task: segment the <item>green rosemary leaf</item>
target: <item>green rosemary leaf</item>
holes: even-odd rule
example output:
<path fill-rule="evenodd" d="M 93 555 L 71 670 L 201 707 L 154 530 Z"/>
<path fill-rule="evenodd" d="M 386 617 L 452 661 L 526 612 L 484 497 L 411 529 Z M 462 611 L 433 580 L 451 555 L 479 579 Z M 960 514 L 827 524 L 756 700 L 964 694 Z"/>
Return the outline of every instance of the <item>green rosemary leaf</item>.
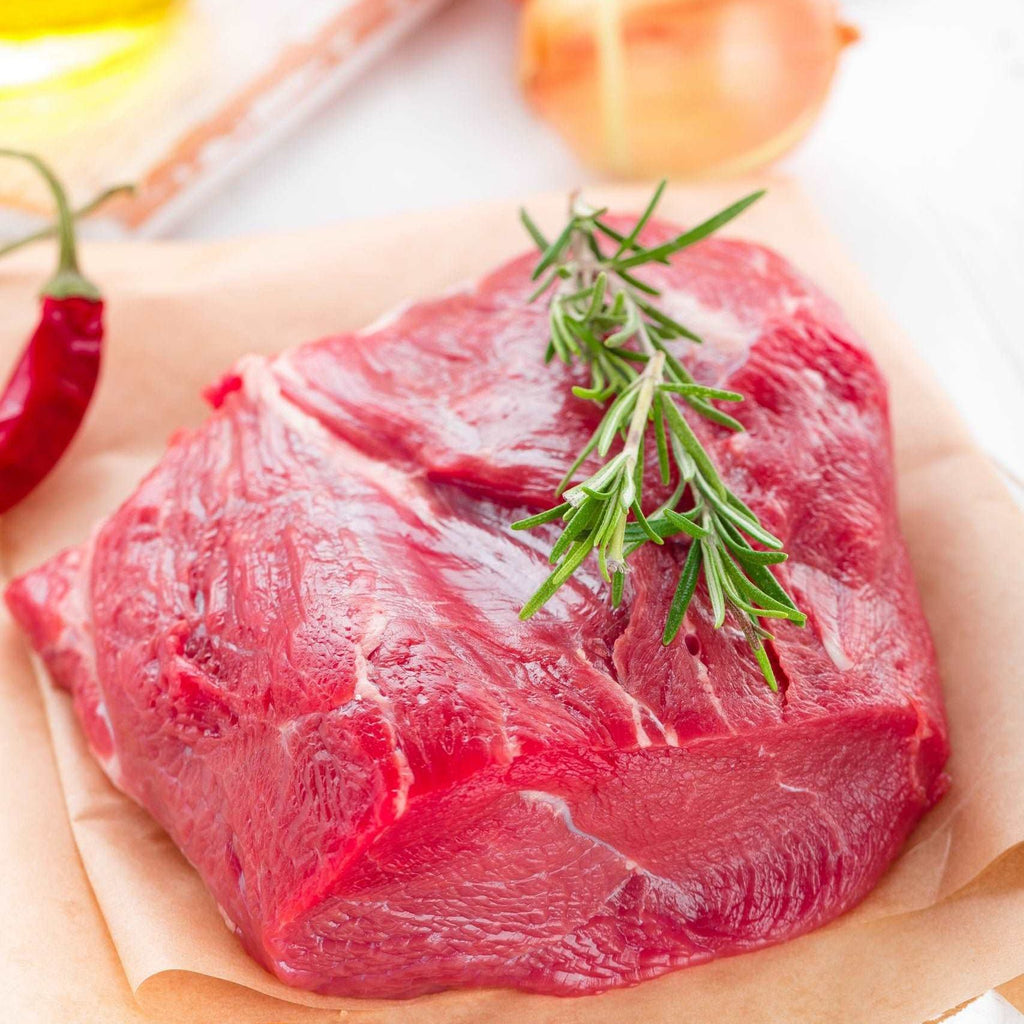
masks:
<path fill-rule="evenodd" d="M 530 296 L 527 301 L 530 305 L 547 292 L 555 283 L 559 278 L 558 270 L 553 270 L 549 275 L 545 277 Z"/>
<path fill-rule="evenodd" d="M 666 509 L 663 514 L 664 519 L 672 526 L 675 532 L 681 532 L 696 539 L 708 537 L 708 531 L 687 516 L 671 509 Z"/>
<path fill-rule="evenodd" d="M 653 401 L 653 412 L 660 478 L 663 484 L 667 486 L 671 478 L 671 471 L 662 405 L 663 400 L 661 394 L 657 392 Z"/>
<path fill-rule="evenodd" d="M 622 506 L 619 499 L 620 491 L 620 480 L 609 494 L 609 500 L 605 502 L 605 507 L 601 513 L 601 517 L 595 530 L 598 543 L 603 545 L 609 541 L 617 527 L 617 522 L 620 517 L 625 518 L 626 510 Z"/>
<path fill-rule="evenodd" d="M 559 259 L 575 231 L 575 223 L 570 221 L 554 242 L 549 245 L 533 273 L 532 279 L 537 280 L 543 275 L 545 271 Z"/>
<path fill-rule="evenodd" d="M 663 406 L 668 425 L 707 482 L 709 490 L 715 492 L 724 505 L 722 497 L 727 491 L 709 456 L 673 401 L 665 401 Z"/>
<path fill-rule="evenodd" d="M 580 534 L 592 524 L 598 513 L 600 504 L 596 498 L 588 498 L 577 510 L 552 548 L 549 559 L 552 564 L 557 564 L 565 550 L 578 538 Z"/>
<path fill-rule="evenodd" d="M 615 354 L 615 358 L 635 363 L 644 363 L 648 362 L 650 358 L 647 354 L 628 349 L 618 349 Z"/>
<path fill-rule="evenodd" d="M 806 616 L 797 607 L 791 598 L 778 582 L 770 570 L 764 566 L 751 565 L 747 567 L 747 573 L 760 589 L 791 609 L 796 614 L 791 620 L 800 626 L 806 623 Z"/>
<path fill-rule="evenodd" d="M 621 268 L 628 270 L 632 267 L 641 265 L 654 259 L 660 259 L 674 254 L 707 237 L 732 220 L 765 194 L 763 189 L 749 195 L 688 231 L 657 247 L 641 250 L 620 263 Z"/>
<path fill-rule="evenodd" d="M 624 571 L 620 571 L 613 573 L 612 579 L 612 604 L 616 609 L 621 603 L 625 577 Z"/>
<path fill-rule="evenodd" d="M 600 264 L 603 259 L 603 254 L 596 238 L 591 234 L 584 235 L 584 242 L 594 259 L 596 263 Z"/>
<path fill-rule="evenodd" d="M 735 432 L 744 432 L 745 428 L 740 422 L 733 417 L 700 398 L 696 397 L 688 397 L 683 400 L 704 418 Z"/>
<path fill-rule="evenodd" d="M 520 208 L 519 215 L 522 223 L 536 245 L 541 251 L 545 251 L 549 248 L 549 244 L 543 234 L 532 219 L 525 208 Z"/>
<path fill-rule="evenodd" d="M 719 513 L 724 516 L 745 533 L 770 548 L 782 549 L 782 542 L 763 528 L 757 520 L 742 513 L 712 489 L 704 486 L 698 480 L 698 488 Z"/>
<path fill-rule="evenodd" d="M 560 297 L 562 302 L 570 306 L 576 306 L 584 300 L 590 301 L 594 291 L 594 285 L 588 285 L 573 292 L 563 292 Z"/>
<path fill-rule="evenodd" d="M 589 389 L 578 386 L 574 386 L 571 390 L 574 396 L 581 399 L 598 402 L 602 404 L 615 393 L 615 388 L 606 386 L 594 387 Z"/>
<path fill-rule="evenodd" d="M 597 229 L 602 233 L 615 242 L 620 243 L 624 240 L 625 235 L 609 225 L 599 218 L 595 218 L 594 222 Z"/>
<path fill-rule="evenodd" d="M 523 223 L 541 253 L 533 278 L 541 280 L 537 298 L 558 285 L 549 297 L 549 336 L 545 358 L 588 367 L 590 386 L 571 386 L 575 397 L 602 405 L 604 416 L 556 489 L 565 500 L 551 509 L 513 524 L 523 530 L 561 519 L 563 524 L 549 554 L 554 568 L 520 613 L 526 619 L 548 601 L 593 551 L 616 606 L 623 600 L 626 560 L 644 543 L 662 544 L 680 533 L 692 539 L 666 618 L 662 639 L 667 645 L 676 637 L 703 572 L 715 628 L 721 627 L 730 611 L 739 621 L 770 687 L 778 688 L 764 641 L 771 637 L 758 620 L 780 618 L 802 624 L 806 619 L 769 569 L 786 558 L 779 541 L 764 528 L 755 514 L 727 488 L 711 457 L 682 411 L 684 402 L 694 414 L 729 430 L 743 430 L 741 423 L 711 403 L 743 400 L 739 392 L 699 384 L 669 347 L 678 340 L 700 344 L 701 338 L 655 304 L 659 290 L 631 272 L 648 263 L 669 263 L 672 255 L 715 231 L 760 197 L 751 195 L 664 244 L 646 248 L 638 241 L 665 190 L 662 183 L 630 230 L 624 234 L 601 220 L 603 213 L 574 198 L 569 223 L 551 244 L 524 211 Z M 645 450 L 652 429 L 662 484 L 667 487 L 676 474 L 676 488 L 648 517 L 644 512 Z M 573 481 L 591 454 L 602 461 L 580 482 Z M 688 493 L 695 501 L 685 512 L 679 507 Z M 614 241 L 614 252 L 606 255 L 601 246 Z M 755 550 L 753 540 L 769 550 Z"/>
<path fill-rule="evenodd" d="M 602 272 L 597 275 L 593 288 L 593 292 L 590 304 L 584 317 L 584 322 L 591 320 L 597 315 L 604 304 L 607 291 L 607 285 L 608 281 L 606 272 Z"/>
<path fill-rule="evenodd" d="M 651 541 L 658 545 L 664 544 L 664 540 L 658 532 L 653 528 L 643 512 L 638 502 L 634 500 L 631 506 L 631 510 L 637 523 L 643 532 Z"/>
<path fill-rule="evenodd" d="M 643 493 L 643 479 L 645 467 L 645 442 L 642 435 L 639 442 L 638 450 L 634 467 L 633 477 L 634 493 L 637 497 Z M 632 504 L 633 498 L 631 497 L 630 504 Z"/>
<path fill-rule="evenodd" d="M 734 402 L 743 401 L 743 396 L 736 392 L 697 384 L 668 382 L 658 385 L 659 390 L 674 393 L 685 396 Z"/>
<path fill-rule="evenodd" d="M 616 267 L 616 272 L 618 277 L 629 285 L 645 294 L 655 297 L 661 294 L 659 289 L 641 280 L 620 267 Z"/>
<path fill-rule="evenodd" d="M 759 565 L 780 564 L 788 559 L 788 555 L 784 551 L 778 550 L 755 550 L 729 520 L 721 519 L 718 524 L 719 534 L 739 562 L 745 566 L 752 564 Z"/>
<path fill-rule="evenodd" d="M 788 560 L 788 556 L 785 552 L 777 550 L 768 550 L 762 551 L 740 546 L 730 537 L 722 536 L 726 544 L 732 551 L 737 561 L 746 568 L 752 565 L 765 566 L 780 564 Z"/>
<path fill-rule="evenodd" d="M 550 599 L 581 565 L 593 547 L 593 539 L 584 539 L 573 547 L 562 562 L 549 576 L 522 608 L 519 614 L 521 620 L 528 620 Z"/>
<path fill-rule="evenodd" d="M 633 248 L 639 236 L 653 215 L 662 198 L 667 185 L 667 179 L 660 181 L 646 207 L 630 232 L 621 242 L 619 248 L 612 258 L 617 259 L 629 249 Z"/>
<path fill-rule="evenodd" d="M 747 517 L 756 521 L 758 518 L 754 512 L 737 496 L 734 493 L 730 492 L 727 497 L 728 502 L 737 510 L 747 516 Z"/>
<path fill-rule="evenodd" d="M 595 226 L 598 231 L 617 243 L 621 244 L 624 240 L 626 236 L 621 232 L 611 226 L 601 219 L 595 219 Z M 635 241 L 630 247 L 630 251 L 642 251 L 643 247 Z M 665 265 L 670 265 L 670 259 L 667 257 L 655 261 Z"/>
<path fill-rule="evenodd" d="M 751 647 L 760 668 L 769 687 L 773 693 L 778 693 L 778 684 L 769 658 L 762 642 L 760 638 L 755 638 L 751 643 Z"/>
<path fill-rule="evenodd" d="M 598 546 L 599 568 L 602 578 L 607 582 L 611 582 L 607 564 L 607 549 L 619 528 L 620 520 L 623 534 L 625 526 L 626 512 L 620 505 L 617 489 L 612 499 L 607 502 L 603 514 L 595 531 Z"/>
<path fill-rule="evenodd" d="M 643 313 L 656 323 L 671 330 L 675 336 L 682 337 L 696 344 L 703 344 L 703 339 L 673 318 L 669 316 L 652 304 L 643 299 L 637 298 L 636 303 Z"/>
<path fill-rule="evenodd" d="M 681 517 L 690 525 L 682 527 L 669 520 L 666 515 L 667 510 L 663 510 L 657 514 L 648 517 L 647 524 L 660 538 L 664 539 L 675 536 L 681 533 L 696 537 L 705 535 L 705 531 L 699 526 L 686 517 Z M 627 524 L 626 535 L 625 539 L 631 544 L 641 544 L 646 542 L 650 539 L 645 531 L 638 522 L 632 521 Z"/>
<path fill-rule="evenodd" d="M 559 505 L 538 514 L 511 523 L 511 530 L 529 530 L 560 518 L 571 510 L 571 506 L 567 501 Z"/>
<path fill-rule="evenodd" d="M 565 328 L 589 350 L 589 356 L 595 364 L 602 365 L 603 345 L 587 324 L 573 317 L 566 317 L 564 323 Z"/>
<path fill-rule="evenodd" d="M 678 633 L 695 590 L 702 563 L 702 552 L 700 542 L 694 541 L 691 545 L 668 611 L 662 639 L 662 643 L 667 646 L 673 641 Z"/>
<path fill-rule="evenodd" d="M 604 342 L 606 348 L 616 349 L 632 339 L 637 333 L 641 326 L 639 316 L 635 309 L 630 309 L 621 328 L 607 337 Z"/>
<path fill-rule="evenodd" d="M 753 614 L 791 619 L 795 613 L 788 605 L 774 599 L 750 581 L 726 552 L 720 552 L 721 561 L 734 592 L 738 604 Z"/>
<path fill-rule="evenodd" d="M 689 397 L 684 399 L 689 406 L 699 413 L 705 418 L 736 432 L 741 432 L 745 429 L 742 424 L 734 418 L 713 406 L 699 397 Z M 687 369 L 672 356 L 662 343 L 655 341 L 655 347 L 665 353 L 666 364 L 670 378 L 676 383 L 695 384 L 694 379 Z"/>
<path fill-rule="evenodd" d="M 601 425 L 598 441 L 597 450 L 599 456 L 604 457 L 607 453 L 617 433 L 623 426 L 635 406 L 638 397 L 636 389 L 633 388 L 622 393 L 615 401 L 609 409 Z"/>
<path fill-rule="evenodd" d="M 578 347 L 568 332 L 564 324 L 564 314 L 559 304 L 555 302 L 551 308 L 549 319 L 551 341 L 560 360 L 568 365 L 572 362 L 573 355 L 578 354 Z"/>
<path fill-rule="evenodd" d="M 613 482 L 620 471 L 626 457 L 625 451 L 620 453 L 588 477 L 579 487 L 586 487 L 596 492 L 600 492 L 605 485 Z M 572 501 L 571 497 L 567 494 L 567 499 Z"/>
<path fill-rule="evenodd" d="M 628 508 L 623 508 L 621 513 L 617 519 L 614 527 L 606 544 L 607 549 L 611 556 L 612 564 L 610 570 L 613 574 L 623 570 L 625 566 L 624 545 L 625 530 L 628 518 Z"/>
<path fill-rule="evenodd" d="M 712 609 L 714 629 L 720 628 L 724 624 L 726 613 L 725 593 L 722 581 L 724 573 L 721 563 L 718 547 L 709 537 L 694 542 L 700 544 L 702 551 L 702 558 L 709 570 L 704 573 Z"/>

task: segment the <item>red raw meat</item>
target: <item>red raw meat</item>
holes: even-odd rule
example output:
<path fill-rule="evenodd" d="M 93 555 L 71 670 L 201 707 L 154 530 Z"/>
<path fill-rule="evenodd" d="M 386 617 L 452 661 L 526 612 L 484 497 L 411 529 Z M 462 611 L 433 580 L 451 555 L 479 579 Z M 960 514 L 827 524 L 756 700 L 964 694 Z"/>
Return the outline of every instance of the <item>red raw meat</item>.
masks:
<path fill-rule="evenodd" d="M 792 554 L 778 575 L 809 617 L 806 628 L 780 623 L 771 650 L 782 692 L 770 693 L 738 628 L 712 629 L 706 592 L 700 586 L 677 643 L 664 649 L 660 633 L 686 541 L 638 551 L 618 611 L 593 573 L 583 572 L 528 624 L 516 612 L 543 578 L 551 535 L 510 533 L 509 519 L 550 503 L 554 485 L 594 425 L 597 408 L 570 396 L 566 370 L 542 364 L 547 329 L 542 307 L 527 308 L 529 257 L 511 262 L 469 290 L 414 307 L 374 330 L 308 345 L 271 360 L 248 358 L 212 394 L 219 408 L 200 429 L 180 436 L 141 487 L 86 543 L 14 582 L 6 598 L 57 682 L 70 691 L 92 748 L 114 783 L 150 811 L 195 865 L 249 952 L 286 983 L 337 994 L 402 998 L 446 987 L 496 985 L 570 995 L 630 984 L 677 967 L 778 942 L 824 924 L 865 896 L 945 786 L 946 732 L 933 650 L 897 523 L 885 387 L 877 369 L 832 303 L 773 252 L 739 241 L 707 240 L 651 274 L 675 313 L 707 339 L 684 353 L 698 379 L 744 391 L 744 435 L 693 420 L 729 482 Z"/>

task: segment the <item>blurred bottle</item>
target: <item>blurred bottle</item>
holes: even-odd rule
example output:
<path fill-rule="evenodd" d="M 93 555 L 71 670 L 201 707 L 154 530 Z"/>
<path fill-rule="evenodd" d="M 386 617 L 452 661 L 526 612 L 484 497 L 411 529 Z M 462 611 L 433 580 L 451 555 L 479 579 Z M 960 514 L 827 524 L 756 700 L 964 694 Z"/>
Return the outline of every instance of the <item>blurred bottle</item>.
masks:
<path fill-rule="evenodd" d="M 154 34 L 180 0 L 0 0 L 0 97 L 54 83 L 72 85 L 81 76 L 100 72 L 112 62 L 130 58 L 150 43 Z"/>
<path fill-rule="evenodd" d="M 805 135 L 823 105 L 842 48 L 858 35 L 840 20 L 835 0 L 527 0 L 522 15 L 520 66 L 522 85 L 533 106 L 562 132 L 584 161 L 618 177 L 693 177 L 742 173 L 775 159 Z"/>

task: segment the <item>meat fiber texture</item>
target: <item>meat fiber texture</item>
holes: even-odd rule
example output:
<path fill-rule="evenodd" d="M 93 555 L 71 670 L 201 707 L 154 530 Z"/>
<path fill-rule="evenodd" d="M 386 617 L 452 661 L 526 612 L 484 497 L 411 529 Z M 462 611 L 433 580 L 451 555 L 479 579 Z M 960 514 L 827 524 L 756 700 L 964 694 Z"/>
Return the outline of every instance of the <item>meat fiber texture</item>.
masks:
<path fill-rule="evenodd" d="M 595 570 L 586 568 L 528 623 L 516 613 L 545 576 L 553 532 L 511 533 L 510 520 L 551 504 L 554 487 L 601 414 L 569 392 L 575 371 L 542 362 L 547 337 L 544 304 L 527 305 L 533 256 L 517 258 L 467 289 L 410 308 L 360 334 L 329 338 L 268 359 L 248 357 L 210 393 L 216 410 L 199 429 L 180 433 L 138 490 L 90 539 L 11 584 L 6 600 L 58 684 L 69 691 L 91 748 L 114 784 L 150 811 L 197 869 L 247 950 L 285 983 L 336 995 L 407 997 L 452 986 L 503 986 L 568 995 L 598 991 L 794 937 L 835 918 L 870 891 L 924 812 L 943 794 L 948 746 L 934 654 L 897 522 L 886 391 L 878 370 L 833 303 L 774 252 L 740 241 L 708 239 L 648 273 L 670 311 L 706 339 L 680 352 L 700 381 L 743 391 L 743 434 L 690 418 L 730 485 L 791 553 L 777 575 L 809 617 L 805 627 L 776 623 L 769 651 L 781 688 L 771 693 L 736 622 L 716 631 L 702 583 L 673 646 L 660 643 L 664 619 L 688 541 L 645 546 L 632 558 L 622 605 L 614 610 Z M 651 243 L 675 230 L 662 223 L 648 229 Z"/>

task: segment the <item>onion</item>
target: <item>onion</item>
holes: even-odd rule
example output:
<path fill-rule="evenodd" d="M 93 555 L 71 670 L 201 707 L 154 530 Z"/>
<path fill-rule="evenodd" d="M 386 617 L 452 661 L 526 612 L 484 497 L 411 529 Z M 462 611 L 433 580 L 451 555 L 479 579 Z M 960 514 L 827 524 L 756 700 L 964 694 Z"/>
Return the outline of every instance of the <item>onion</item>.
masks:
<path fill-rule="evenodd" d="M 824 102 L 842 48 L 857 37 L 857 31 L 840 21 L 834 0 L 527 0 L 522 15 L 520 70 L 524 92 L 538 112 L 558 128 L 585 162 L 619 176 L 648 177 L 664 175 L 689 177 L 741 173 L 775 159 L 805 135 Z"/>

